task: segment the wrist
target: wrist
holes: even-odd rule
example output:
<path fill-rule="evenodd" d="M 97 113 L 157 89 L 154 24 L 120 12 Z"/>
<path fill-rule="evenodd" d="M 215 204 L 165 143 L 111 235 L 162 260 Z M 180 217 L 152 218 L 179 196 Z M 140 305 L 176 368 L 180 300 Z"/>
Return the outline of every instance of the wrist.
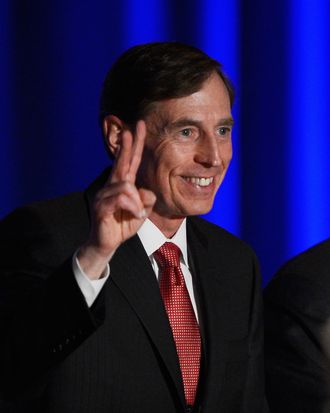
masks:
<path fill-rule="evenodd" d="M 82 270 L 87 277 L 92 280 L 96 280 L 104 277 L 106 273 L 107 266 L 115 251 L 107 254 L 102 253 L 97 249 L 92 246 L 83 245 L 78 251 L 76 256 L 80 266 Z"/>

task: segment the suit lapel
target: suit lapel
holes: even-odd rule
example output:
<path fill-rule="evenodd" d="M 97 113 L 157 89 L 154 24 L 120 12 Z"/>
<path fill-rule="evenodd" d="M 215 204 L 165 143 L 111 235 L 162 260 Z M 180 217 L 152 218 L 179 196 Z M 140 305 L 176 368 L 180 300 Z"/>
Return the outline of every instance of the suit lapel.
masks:
<path fill-rule="evenodd" d="M 111 279 L 121 291 L 139 318 L 160 355 L 172 379 L 182 403 L 184 406 L 184 392 L 180 369 L 174 341 L 155 275 L 148 258 L 138 236 L 134 236 L 123 244 L 116 252 L 111 261 Z"/>
<path fill-rule="evenodd" d="M 201 396 L 202 400 L 208 399 L 212 393 L 214 396 L 219 393 L 219 384 L 224 371 L 224 364 L 225 342 L 223 332 L 225 329 L 224 323 L 228 323 L 231 321 L 221 318 L 221 310 L 226 304 L 225 300 L 220 302 L 218 292 L 221 287 L 218 276 L 219 272 L 219 263 L 221 260 L 221 256 L 214 257 L 210 250 L 207 236 L 199 229 L 198 222 L 192 218 L 188 220 L 187 231 L 188 242 L 189 248 L 193 262 L 194 273 L 195 295 L 198 303 L 201 332 L 203 341 L 204 359 L 204 377 L 202 381 Z M 217 261 L 216 266 L 214 262 L 215 258 Z"/>

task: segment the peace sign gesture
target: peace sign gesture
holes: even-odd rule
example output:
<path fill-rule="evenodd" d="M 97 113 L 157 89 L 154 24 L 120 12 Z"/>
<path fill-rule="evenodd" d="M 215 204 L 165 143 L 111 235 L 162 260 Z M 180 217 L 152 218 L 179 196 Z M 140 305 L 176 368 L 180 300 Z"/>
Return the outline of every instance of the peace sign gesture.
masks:
<path fill-rule="evenodd" d="M 85 273 L 92 279 L 99 278 L 116 250 L 122 243 L 135 234 L 151 211 L 156 199 L 155 195 L 149 190 L 136 188 L 135 183 L 137 171 L 140 165 L 146 134 L 146 126 L 144 121 L 138 121 L 134 135 L 127 129 L 121 131 L 121 141 L 111 173 L 105 185 L 96 195 L 91 219 L 92 223 L 88 241 L 79 249 L 78 258 L 81 266 Z"/>

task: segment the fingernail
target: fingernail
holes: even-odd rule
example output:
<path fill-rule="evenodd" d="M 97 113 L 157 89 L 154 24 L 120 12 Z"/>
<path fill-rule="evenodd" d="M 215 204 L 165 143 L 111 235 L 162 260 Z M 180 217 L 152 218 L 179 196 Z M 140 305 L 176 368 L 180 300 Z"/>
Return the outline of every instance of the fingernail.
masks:
<path fill-rule="evenodd" d="M 141 219 L 146 217 L 147 215 L 146 211 L 147 210 L 143 209 L 139 212 L 141 213 L 139 214 Z"/>

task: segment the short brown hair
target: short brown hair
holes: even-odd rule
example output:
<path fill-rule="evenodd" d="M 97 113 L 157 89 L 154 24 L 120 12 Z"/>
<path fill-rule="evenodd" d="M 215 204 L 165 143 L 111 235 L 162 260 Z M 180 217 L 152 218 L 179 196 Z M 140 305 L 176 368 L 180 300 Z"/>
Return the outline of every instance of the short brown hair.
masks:
<path fill-rule="evenodd" d="M 221 64 L 197 48 L 176 42 L 157 42 L 135 46 L 129 49 L 118 58 L 106 76 L 101 94 L 99 119 L 101 123 L 106 116 L 111 114 L 116 116 L 129 125 L 133 125 L 147 114 L 148 110 L 153 103 L 167 99 L 187 96 L 198 91 L 206 79 L 214 72 L 218 73 L 227 88 L 232 106 L 234 98 L 234 92 L 232 84 L 222 70 Z"/>

